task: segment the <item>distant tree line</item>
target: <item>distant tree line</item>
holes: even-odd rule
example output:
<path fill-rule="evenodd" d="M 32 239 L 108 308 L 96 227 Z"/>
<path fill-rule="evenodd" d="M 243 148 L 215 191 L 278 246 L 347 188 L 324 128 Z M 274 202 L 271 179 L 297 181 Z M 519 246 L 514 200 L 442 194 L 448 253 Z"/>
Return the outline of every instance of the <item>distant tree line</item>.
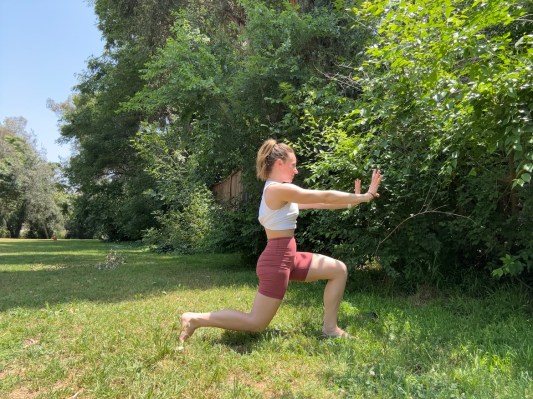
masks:
<path fill-rule="evenodd" d="M 391 275 L 415 282 L 460 278 L 465 271 L 530 277 L 533 263 L 533 199 L 531 183 L 533 164 L 533 66 L 532 3 L 524 0 L 316 1 L 258 1 L 94 0 L 98 23 L 106 43 L 104 52 L 88 62 L 68 106 L 57 108 L 63 141 L 72 143 L 77 150 L 64 171 L 76 192 L 69 224 L 74 235 L 120 240 L 142 240 L 156 250 L 183 252 L 229 250 L 256 256 L 265 239 L 256 219 L 261 184 L 254 178 L 254 154 L 263 140 L 271 136 L 295 146 L 301 166 L 300 183 L 306 186 L 350 190 L 355 178 L 367 179 L 372 168 L 384 169 L 383 194 L 378 202 L 348 211 L 303 213 L 298 234 L 302 249 L 334 254 L 354 267 L 376 263 Z M 241 170 L 247 198 L 235 213 L 215 202 L 209 188 L 236 170 Z"/>
<path fill-rule="evenodd" d="M 68 213 L 70 199 L 65 186 L 61 184 L 59 176 L 59 165 L 46 162 L 43 155 L 39 152 L 32 134 L 26 131 L 27 121 L 21 117 L 5 118 L 0 125 L 0 237 L 19 238 L 24 227 L 25 236 L 31 238 L 50 238 L 55 235 L 62 233 L 64 229 L 65 217 Z"/>

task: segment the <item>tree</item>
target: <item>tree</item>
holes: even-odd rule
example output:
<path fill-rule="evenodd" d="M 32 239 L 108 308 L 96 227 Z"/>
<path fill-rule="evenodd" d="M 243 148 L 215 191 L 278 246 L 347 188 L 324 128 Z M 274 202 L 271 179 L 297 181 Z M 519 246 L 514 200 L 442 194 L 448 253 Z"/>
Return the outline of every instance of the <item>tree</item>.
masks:
<path fill-rule="evenodd" d="M 251 200 L 260 192 L 253 174 L 253 161 L 257 147 L 265 137 L 273 135 L 281 139 L 295 140 L 300 132 L 297 118 L 289 118 L 289 110 L 294 105 L 288 98 L 302 90 L 319 90 L 330 84 L 327 74 L 336 75 L 341 62 L 361 49 L 352 43 L 357 34 L 348 29 L 351 23 L 339 10 L 309 7 L 309 12 L 303 12 L 283 2 L 276 2 L 271 8 L 262 2 L 243 2 L 241 11 L 237 6 L 229 13 L 210 14 L 210 9 L 201 7 L 201 3 L 181 9 L 164 47 L 151 57 L 142 74 L 145 83 L 132 99 L 124 105 L 125 110 L 142 113 L 146 117 L 135 140 L 135 147 L 147 163 L 147 169 L 157 182 L 154 192 L 164 201 L 168 212 L 181 212 L 189 206 L 197 187 L 211 186 L 236 169 L 244 170 L 246 189 Z M 256 217 L 246 217 L 246 225 L 236 227 L 254 235 L 247 242 L 255 241 L 261 231 L 248 225 Z M 160 221 L 180 221 L 179 217 L 159 218 Z M 255 212 L 255 203 L 249 207 L 250 215 Z"/>
<path fill-rule="evenodd" d="M 99 26 L 107 43 L 105 52 L 99 57 L 90 60 L 72 99 L 73 108 L 58 109 L 63 141 L 74 145 L 76 151 L 64 171 L 79 194 L 73 204 L 75 210 L 77 231 L 85 230 L 84 235 L 96 235 L 113 239 L 139 239 L 142 231 L 154 225 L 153 212 L 158 209 L 159 203 L 142 194 L 151 188 L 151 181 L 144 171 L 145 166 L 129 143 L 138 130 L 142 115 L 137 112 L 129 112 L 121 108 L 121 104 L 134 95 L 143 86 L 139 74 L 150 54 L 166 39 L 165 33 L 172 18 L 171 10 L 176 1 L 154 1 L 142 2 L 97 0 L 95 4 L 95 10 L 99 18 Z"/>
<path fill-rule="evenodd" d="M 0 126 L 0 223 L 7 228 L 11 237 L 18 238 L 24 223 L 28 224 L 35 236 L 48 238 L 62 228 L 63 218 L 54 197 L 56 190 L 54 178 L 54 169 L 52 165 L 44 161 L 37 151 L 30 135 L 25 130 L 27 122 L 24 118 L 6 118 Z"/>

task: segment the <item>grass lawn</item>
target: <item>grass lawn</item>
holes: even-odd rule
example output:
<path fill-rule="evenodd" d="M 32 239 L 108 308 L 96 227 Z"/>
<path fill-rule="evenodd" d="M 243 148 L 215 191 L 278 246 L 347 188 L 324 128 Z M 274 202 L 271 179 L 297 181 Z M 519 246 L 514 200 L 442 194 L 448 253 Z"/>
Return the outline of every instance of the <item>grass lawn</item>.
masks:
<path fill-rule="evenodd" d="M 531 296 L 520 288 L 483 289 L 475 296 L 455 291 L 442 292 L 426 289 L 412 295 L 393 293 L 367 278 L 368 284 L 351 282 L 341 307 L 340 324 L 355 336 L 355 340 L 320 339 L 322 283 L 291 284 L 284 303 L 268 329 L 264 333 L 250 334 L 202 328 L 187 342 L 184 350 L 177 350 L 179 326 L 177 316 L 186 310 L 201 311 L 234 308 L 247 311 L 252 303 L 257 283 L 253 266 L 241 264 L 237 255 L 164 256 L 145 252 L 139 247 L 107 244 L 89 240 L 0 240 L 0 398 L 364 398 L 533 398 L 533 302 Z M 113 247 L 127 262 L 111 270 L 97 269 Z M 371 317 L 368 312 L 377 312 L 378 318 Z"/>

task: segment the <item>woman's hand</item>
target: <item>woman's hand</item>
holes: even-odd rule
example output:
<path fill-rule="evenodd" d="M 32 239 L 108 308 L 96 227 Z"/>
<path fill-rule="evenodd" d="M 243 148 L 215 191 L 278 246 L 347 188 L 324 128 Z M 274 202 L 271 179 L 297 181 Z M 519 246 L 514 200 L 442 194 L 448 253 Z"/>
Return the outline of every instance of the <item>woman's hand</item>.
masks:
<path fill-rule="evenodd" d="M 371 182 L 369 188 L 367 192 L 368 193 L 373 197 L 372 199 L 378 198 L 379 196 L 378 190 L 382 179 L 381 171 L 378 169 L 374 169 L 372 173 L 372 177 Z"/>

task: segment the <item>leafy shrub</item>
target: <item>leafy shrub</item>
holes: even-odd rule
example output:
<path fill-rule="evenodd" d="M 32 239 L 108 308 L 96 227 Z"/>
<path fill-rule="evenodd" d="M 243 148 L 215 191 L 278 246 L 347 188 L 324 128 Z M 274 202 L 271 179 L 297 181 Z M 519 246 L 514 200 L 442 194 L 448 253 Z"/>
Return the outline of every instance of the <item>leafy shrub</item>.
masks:
<path fill-rule="evenodd" d="M 216 216 L 217 206 L 214 201 L 212 193 L 205 187 L 200 186 L 192 189 L 182 209 L 173 209 L 165 213 L 158 214 L 157 218 L 161 227 L 148 229 L 144 234 L 143 238 L 143 242 L 154 250 L 160 252 L 165 252 L 172 251 L 180 253 L 190 253 L 211 251 L 213 248 L 212 237 L 214 224 Z"/>
<path fill-rule="evenodd" d="M 8 231 L 7 227 L 3 226 L 0 225 L 0 238 L 9 238 L 10 236 L 9 229 Z"/>
<path fill-rule="evenodd" d="M 531 272 L 532 258 L 530 231 L 533 231 L 531 173 L 533 166 L 532 118 L 531 114 L 533 70 L 532 36 L 516 28 L 524 12 L 518 1 L 471 2 L 428 1 L 421 7 L 407 1 L 364 2 L 354 13 L 365 20 L 374 33 L 361 67 L 357 68 L 355 82 L 361 90 L 361 97 L 355 101 L 351 112 L 339 114 L 336 121 L 331 115 L 322 116 L 317 105 L 306 109 L 301 118 L 307 130 L 297 141 L 307 160 L 308 182 L 317 187 L 319 183 L 348 191 L 354 178 L 368 178 L 371 168 L 382 168 L 385 173 L 381 199 L 369 209 L 365 205 L 351 214 L 322 216 L 305 239 L 319 250 L 327 242 L 344 242 L 329 251 L 348 256 L 348 261 L 358 265 L 376 258 L 389 273 L 413 282 L 459 278 L 465 269 L 494 270 L 495 276 Z"/>
<path fill-rule="evenodd" d="M 216 234 L 213 241 L 217 252 L 229 252 L 240 253 L 244 262 L 254 264 L 266 245 L 266 236 L 262 227 L 257 220 L 258 214 L 258 207 L 257 203 L 251 201 L 242 204 L 239 208 L 234 210 L 225 208 L 220 208 L 218 216 L 218 226 L 215 230 Z"/>

